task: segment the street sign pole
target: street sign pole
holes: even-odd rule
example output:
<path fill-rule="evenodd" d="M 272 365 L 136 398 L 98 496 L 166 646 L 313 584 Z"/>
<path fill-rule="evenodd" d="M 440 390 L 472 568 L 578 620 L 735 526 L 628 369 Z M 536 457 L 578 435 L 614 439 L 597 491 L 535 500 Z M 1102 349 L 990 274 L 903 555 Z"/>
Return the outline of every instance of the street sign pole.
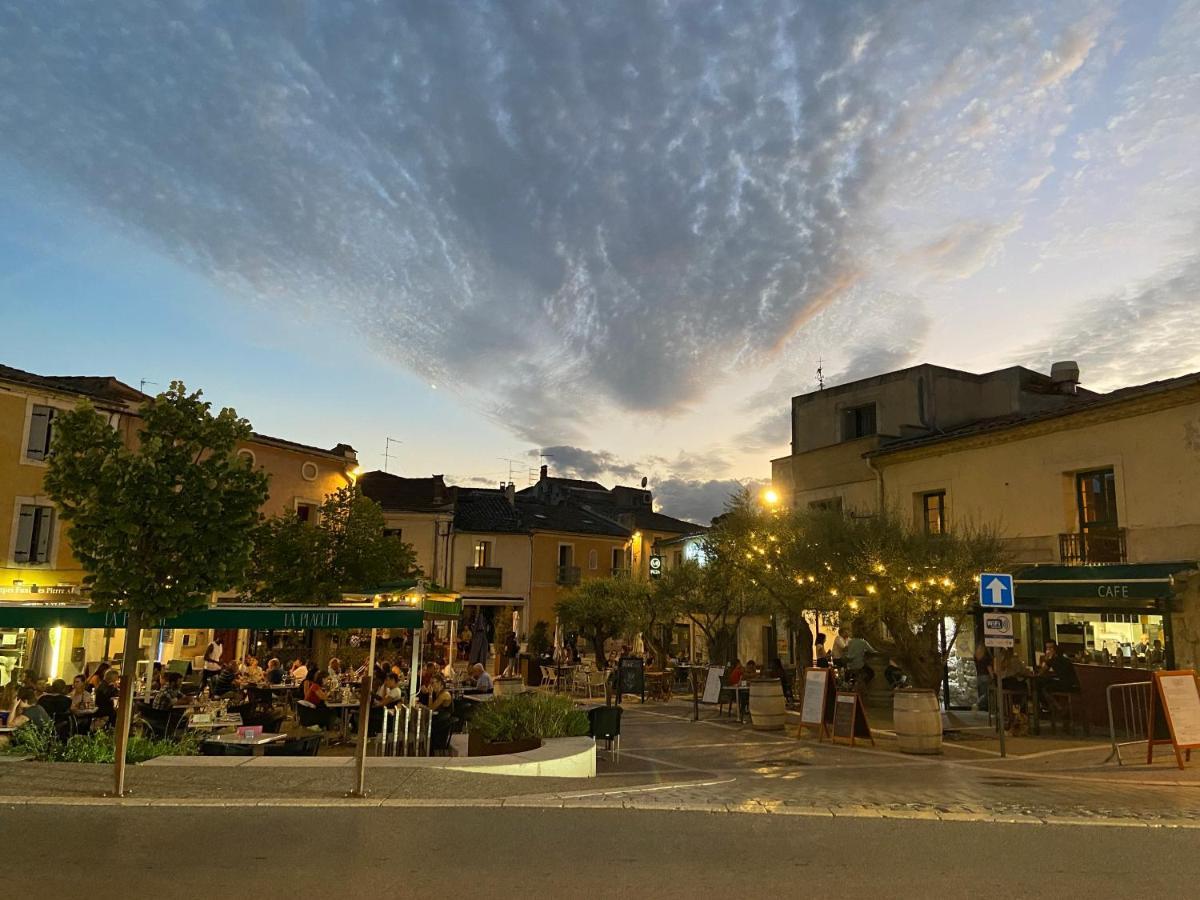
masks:
<path fill-rule="evenodd" d="M 999 740 L 1000 758 L 1006 758 L 1005 708 L 1003 686 L 1002 678 L 998 667 L 993 659 L 993 669 L 995 673 L 996 680 L 997 712 L 997 723 Z"/>

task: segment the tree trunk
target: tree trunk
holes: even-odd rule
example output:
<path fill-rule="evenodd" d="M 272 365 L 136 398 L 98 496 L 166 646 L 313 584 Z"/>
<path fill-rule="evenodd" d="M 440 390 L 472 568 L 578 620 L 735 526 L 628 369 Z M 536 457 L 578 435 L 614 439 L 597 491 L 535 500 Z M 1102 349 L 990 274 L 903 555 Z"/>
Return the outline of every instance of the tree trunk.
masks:
<path fill-rule="evenodd" d="M 797 668 L 802 669 L 812 667 L 813 663 L 813 652 L 814 636 L 810 625 L 802 615 L 793 620 L 789 618 L 789 625 L 796 634 Z"/>
<path fill-rule="evenodd" d="M 114 796 L 121 797 L 125 795 L 126 758 L 133 711 L 133 697 L 140 644 L 140 618 L 133 615 L 127 615 L 120 684 L 117 721 L 115 728 Z"/>

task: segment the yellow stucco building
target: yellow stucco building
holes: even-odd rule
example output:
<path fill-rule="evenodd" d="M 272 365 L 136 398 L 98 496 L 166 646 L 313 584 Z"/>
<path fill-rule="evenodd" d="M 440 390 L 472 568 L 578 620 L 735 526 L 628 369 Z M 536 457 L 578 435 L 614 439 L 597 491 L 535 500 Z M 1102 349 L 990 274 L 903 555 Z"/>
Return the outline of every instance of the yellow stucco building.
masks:
<path fill-rule="evenodd" d="M 107 416 L 129 447 L 136 443 L 139 420 L 137 410 L 146 397 L 131 387 L 109 377 L 42 376 L 0 365 L 0 554 L 0 602 L 87 601 L 80 591 L 84 573 L 70 550 L 70 536 L 42 487 L 52 443 L 55 417 L 86 399 Z M 270 475 L 270 495 L 263 507 L 264 515 L 291 511 L 304 518 L 315 515 L 323 498 L 337 488 L 352 483 L 358 459 L 348 444 L 325 450 L 257 434 L 239 450 Z M 6 683 L 14 668 L 27 664 L 34 655 L 43 675 L 68 678 L 121 644 L 122 634 L 56 628 L 40 637 L 46 644 L 36 647 L 34 633 L 26 628 L 0 628 L 0 678 Z M 205 632 L 178 631 L 159 650 L 161 660 L 200 655 L 210 636 Z M 231 658 L 237 651 L 234 641 L 227 641 L 225 653 Z M 144 637 L 147 646 L 154 637 L 148 632 Z"/>

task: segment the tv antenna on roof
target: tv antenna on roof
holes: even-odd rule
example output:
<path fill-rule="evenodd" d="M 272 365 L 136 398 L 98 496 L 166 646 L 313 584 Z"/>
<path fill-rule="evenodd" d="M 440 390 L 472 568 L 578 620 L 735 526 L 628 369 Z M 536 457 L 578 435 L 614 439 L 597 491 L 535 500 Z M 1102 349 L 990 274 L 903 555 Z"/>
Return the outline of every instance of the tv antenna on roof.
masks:
<path fill-rule="evenodd" d="M 824 385 L 823 364 L 823 360 L 820 356 L 818 359 L 818 366 L 816 370 L 818 385 L 818 390 L 823 390 Z"/>
<path fill-rule="evenodd" d="M 500 457 L 500 460 L 508 463 L 508 483 L 513 483 L 514 466 L 522 465 L 526 462 L 524 460 Z"/>
<path fill-rule="evenodd" d="M 404 442 L 386 436 L 385 441 L 384 466 L 384 472 L 387 473 L 390 460 L 390 446 L 392 443 L 401 444 Z"/>
<path fill-rule="evenodd" d="M 146 385 L 150 385 L 159 386 L 157 382 L 154 382 L 143 378 L 139 382 L 139 392 L 145 394 L 144 388 Z"/>

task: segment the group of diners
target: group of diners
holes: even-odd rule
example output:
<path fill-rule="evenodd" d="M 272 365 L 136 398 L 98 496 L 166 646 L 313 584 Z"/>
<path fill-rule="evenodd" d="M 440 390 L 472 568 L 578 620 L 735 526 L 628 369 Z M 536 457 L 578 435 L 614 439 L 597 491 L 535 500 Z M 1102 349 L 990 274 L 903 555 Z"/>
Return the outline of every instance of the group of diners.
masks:
<path fill-rule="evenodd" d="M 48 682 L 27 671 L 20 680 L 15 676 L 3 690 L 0 700 L 0 712 L 6 713 L 2 724 L 9 728 L 16 728 L 29 723 L 46 725 L 55 728 L 62 737 L 110 726 L 115 719 L 120 673 L 107 663 L 101 663 L 93 673 L 75 675 L 70 685 L 61 677 Z"/>

